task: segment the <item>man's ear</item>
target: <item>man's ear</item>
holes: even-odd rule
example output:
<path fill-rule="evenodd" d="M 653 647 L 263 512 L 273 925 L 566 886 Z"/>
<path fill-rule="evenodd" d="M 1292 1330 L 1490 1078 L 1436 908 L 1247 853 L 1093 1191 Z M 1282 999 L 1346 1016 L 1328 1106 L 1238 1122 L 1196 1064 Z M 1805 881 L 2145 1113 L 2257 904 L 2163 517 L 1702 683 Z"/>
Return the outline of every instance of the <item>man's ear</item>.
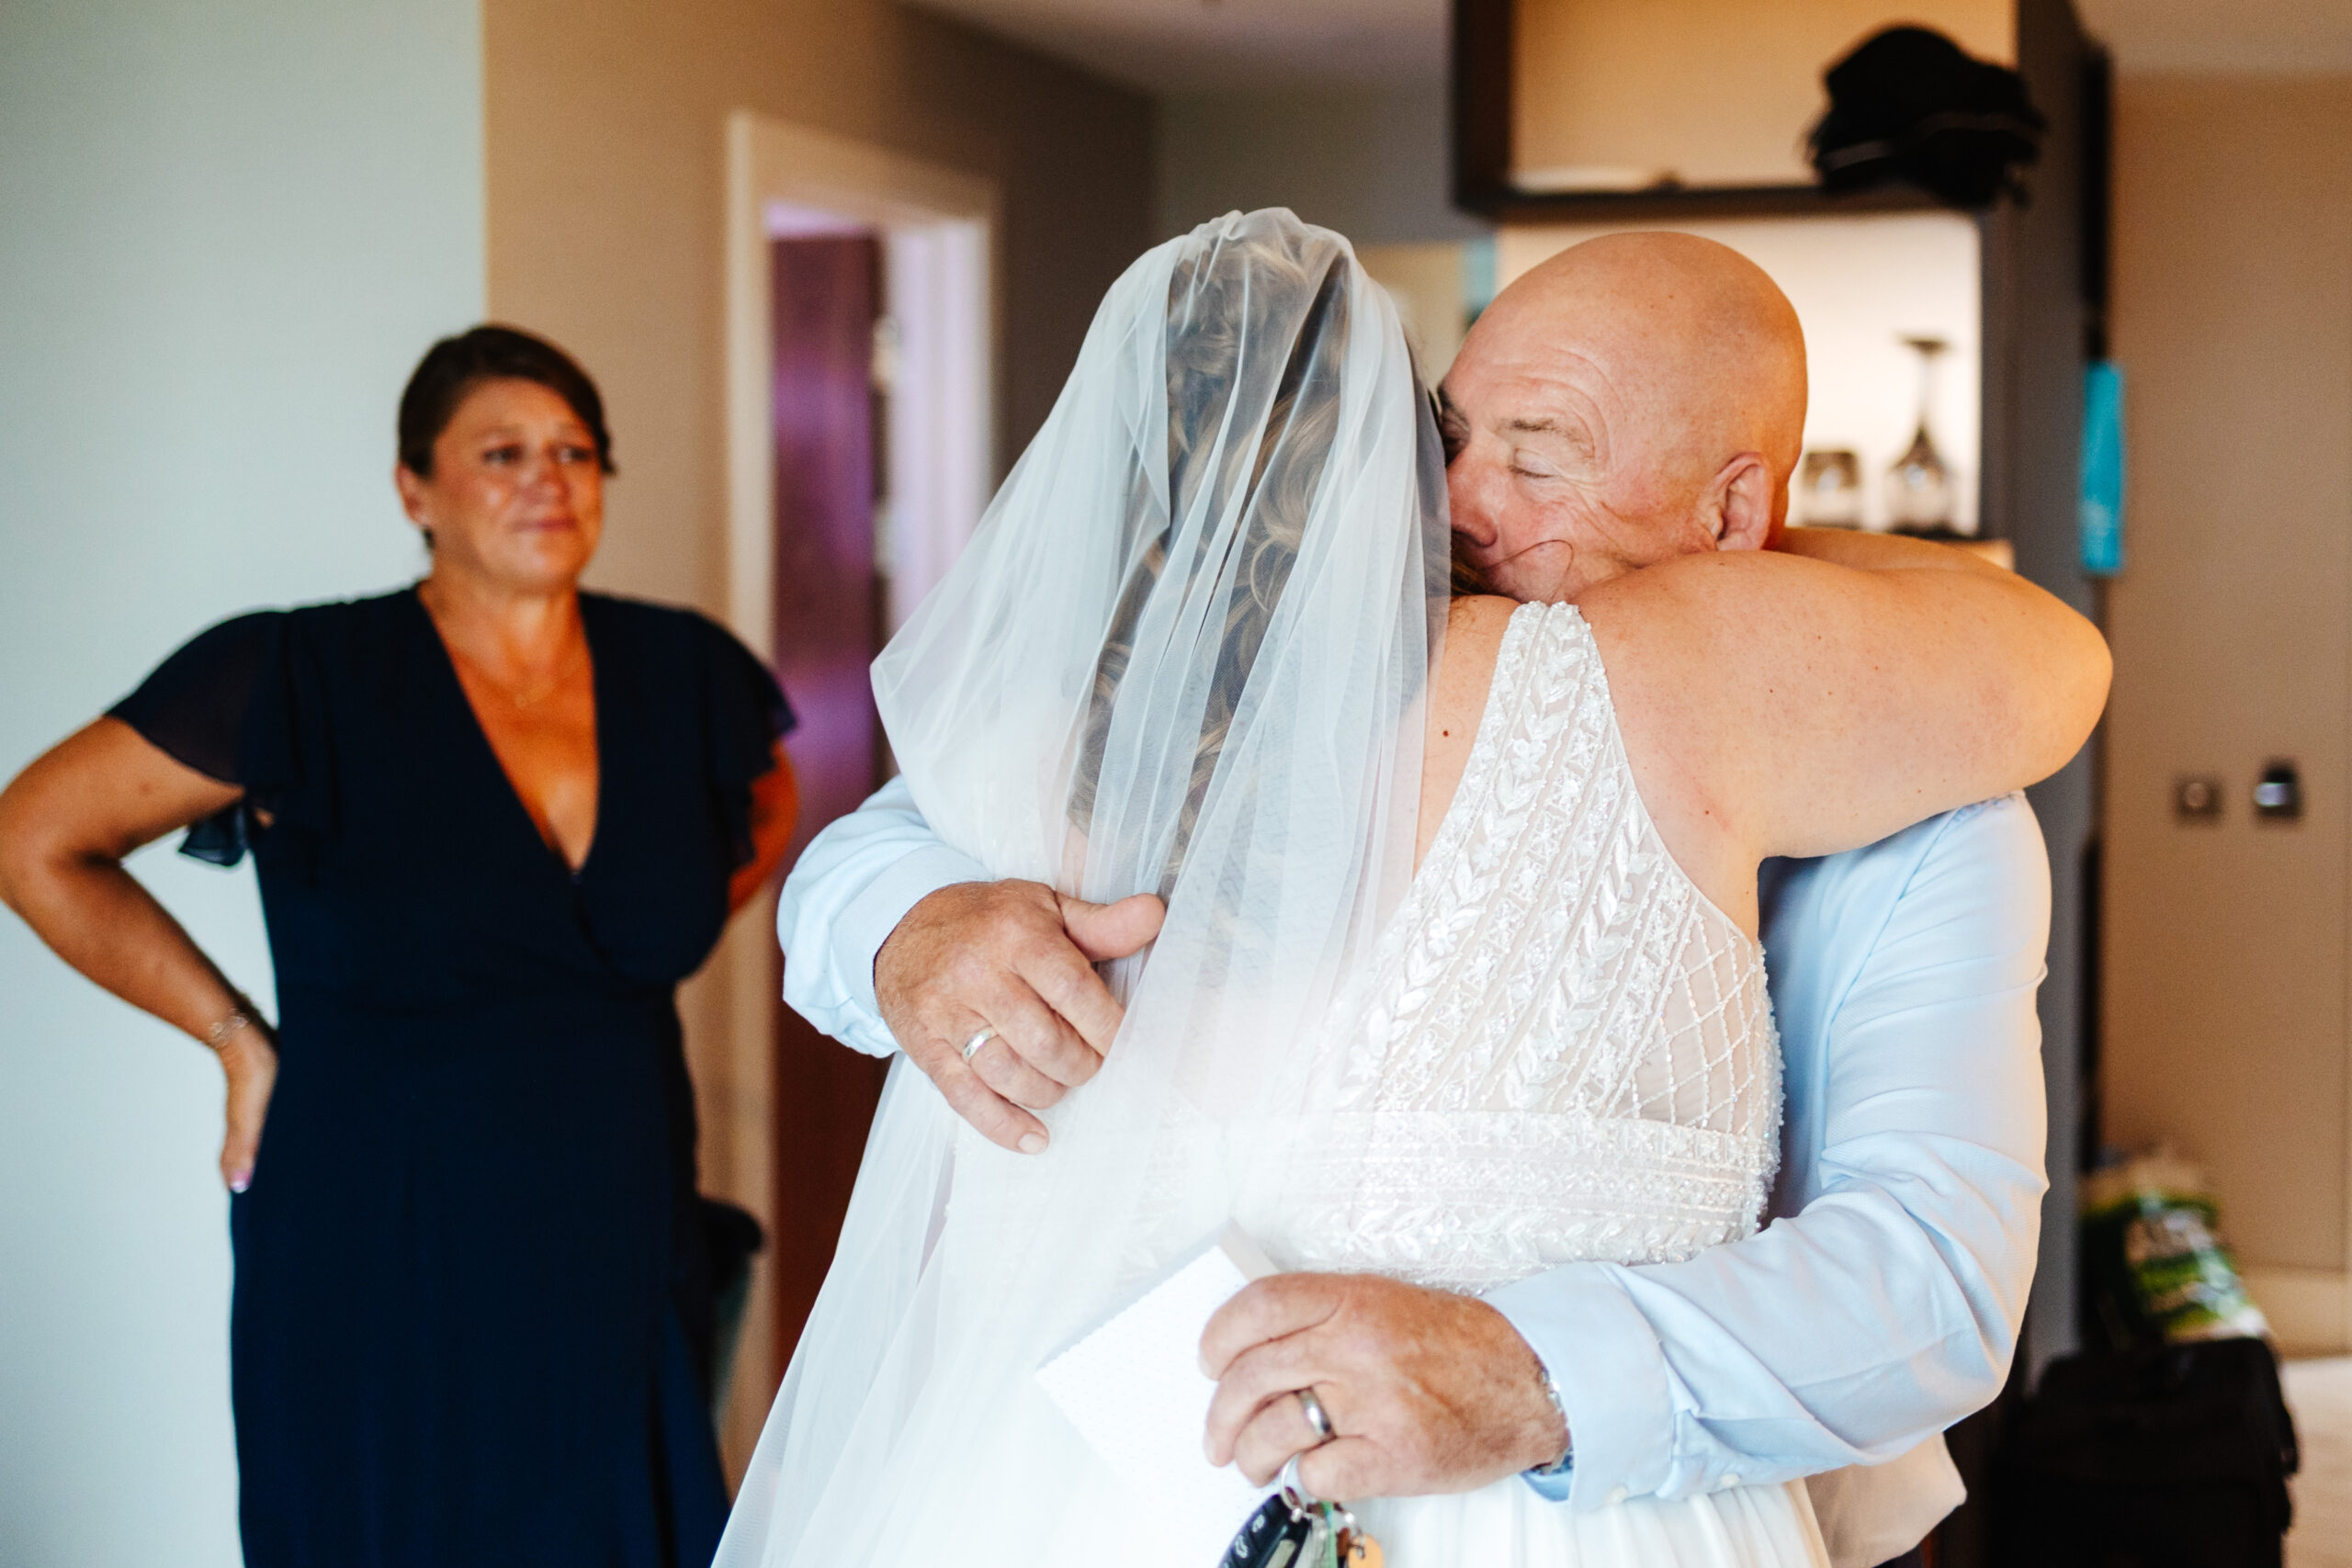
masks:
<path fill-rule="evenodd" d="M 1778 510 L 1781 492 L 1770 466 L 1758 453 L 1747 452 L 1736 456 L 1717 473 L 1707 498 L 1718 550 L 1759 550 L 1769 547 L 1779 526 Z"/>

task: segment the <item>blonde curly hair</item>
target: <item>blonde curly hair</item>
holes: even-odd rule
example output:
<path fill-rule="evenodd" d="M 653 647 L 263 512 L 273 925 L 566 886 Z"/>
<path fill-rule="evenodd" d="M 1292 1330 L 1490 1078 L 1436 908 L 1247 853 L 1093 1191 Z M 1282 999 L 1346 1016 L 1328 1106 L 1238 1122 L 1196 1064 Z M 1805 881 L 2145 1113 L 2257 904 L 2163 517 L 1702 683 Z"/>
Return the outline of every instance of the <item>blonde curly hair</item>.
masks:
<path fill-rule="evenodd" d="M 1167 487 L 1163 497 L 1139 475 L 1129 517 L 1153 529 L 1136 549 L 1096 668 L 1084 739 L 1069 802 L 1069 819 L 1083 831 L 1091 817 L 1116 695 L 1129 665 L 1139 621 L 1180 536 L 1206 542 L 1226 537 L 1230 563 L 1192 562 L 1225 593 L 1219 647 L 1193 750 L 1186 800 L 1162 868 L 1161 893 L 1173 884 L 1234 719 L 1291 575 L 1338 428 L 1340 374 L 1351 327 L 1348 297 L 1351 255 L 1306 254 L 1287 236 L 1218 240 L 1179 260 L 1171 277 L 1166 345 Z M 1237 393 L 1268 367 L 1245 360 L 1245 345 L 1268 342 L 1275 319 L 1295 314 L 1295 321 L 1261 429 L 1254 433 L 1230 429 Z M 1234 515 L 1233 525 L 1186 530 L 1182 524 L 1204 513 Z"/>

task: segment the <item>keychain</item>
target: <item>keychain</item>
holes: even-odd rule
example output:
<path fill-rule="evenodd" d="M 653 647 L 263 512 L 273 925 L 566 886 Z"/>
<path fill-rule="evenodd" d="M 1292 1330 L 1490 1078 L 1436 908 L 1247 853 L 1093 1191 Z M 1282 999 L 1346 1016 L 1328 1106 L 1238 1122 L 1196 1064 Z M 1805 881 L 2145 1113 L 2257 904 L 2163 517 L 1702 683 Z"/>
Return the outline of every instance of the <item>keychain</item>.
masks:
<path fill-rule="evenodd" d="M 1342 1508 L 1336 1508 L 1343 1524 L 1334 1530 L 1335 1551 L 1331 1561 L 1335 1568 L 1384 1568 L 1384 1554 L 1376 1540 L 1359 1527 L 1352 1514 Z"/>
<path fill-rule="evenodd" d="M 1301 1561 L 1318 1517 L 1314 1511 L 1295 1506 L 1284 1490 L 1279 1489 L 1266 1498 L 1238 1532 L 1223 1558 L 1218 1568 L 1312 1568 L 1312 1560 Z"/>
<path fill-rule="evenodd" d="M 1352 1513 L 1341 1505 L 1310 1498 L 1297 1480 L 1295 1455 L 1285 1466 L 1279 1484 L 1243 1525 L 1222 1558 L 1219 1568 L 1383 1568 L 1384 1557 L 1378 1542 L 1360 1527 Z"/>

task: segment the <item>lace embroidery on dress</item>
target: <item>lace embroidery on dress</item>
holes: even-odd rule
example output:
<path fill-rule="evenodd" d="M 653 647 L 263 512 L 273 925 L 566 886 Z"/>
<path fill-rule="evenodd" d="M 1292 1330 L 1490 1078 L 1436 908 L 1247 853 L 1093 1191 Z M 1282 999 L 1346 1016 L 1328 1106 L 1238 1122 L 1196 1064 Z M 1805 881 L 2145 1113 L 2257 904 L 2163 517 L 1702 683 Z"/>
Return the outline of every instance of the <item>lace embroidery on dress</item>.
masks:
<path fill-rule="evenodd" d="M 1375 1270 L 1448 1289 L 1483 1290 L 1570 1261 L 1664 1262 L 1754 1232 L 1777 1161 L 1781 1066 L 1759 945 L 1704 897 L 1668 852 L 1634 789 L 1592 633 L 1574 606 L 1524 605 L 1512 615 L 1458 794 L 1364 980 L 1336 1011 L 1318 1052 L 1313 1111 L 1261 1128 L 1257 1141 L 1282 1150 L 1242 1179 L 1238 1217 L 1287 1267 Z"/>

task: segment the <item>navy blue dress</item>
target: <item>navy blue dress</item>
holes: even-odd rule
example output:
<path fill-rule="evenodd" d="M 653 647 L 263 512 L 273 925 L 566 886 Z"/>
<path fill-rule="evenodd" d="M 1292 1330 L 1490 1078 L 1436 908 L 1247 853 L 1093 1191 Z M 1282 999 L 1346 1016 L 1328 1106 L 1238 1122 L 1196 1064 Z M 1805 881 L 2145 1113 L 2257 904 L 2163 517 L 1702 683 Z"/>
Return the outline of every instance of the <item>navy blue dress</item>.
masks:
<path fill-rule="evenodd" d="M 277 980 L 281 1067 L 250 1189 L 233 1200 L 232 1376 L 245 1560 L 255 1568 L 700 1568 L 711 1559 L 728 1507 L 707 1400 L 712 1313 L 695 1203 L 694 1118 L 673 993 L 720 936 L 730 875 L 750 857 L 750 789 L 791 719 L 770 672 L 716 625 L 690 613 L 582 594 L 597 714 L 600 789 L 592 850 L 576 875 L 542 840 L 488 744 L 422 603 L 407 590 L 376 599 L 248 615 L 209 629 L 172 657 L 113 712 L 175 757 L 247 791 L 241 806 L 190 832 L 187 851 L 224 863 L 254 854 Z"/>

